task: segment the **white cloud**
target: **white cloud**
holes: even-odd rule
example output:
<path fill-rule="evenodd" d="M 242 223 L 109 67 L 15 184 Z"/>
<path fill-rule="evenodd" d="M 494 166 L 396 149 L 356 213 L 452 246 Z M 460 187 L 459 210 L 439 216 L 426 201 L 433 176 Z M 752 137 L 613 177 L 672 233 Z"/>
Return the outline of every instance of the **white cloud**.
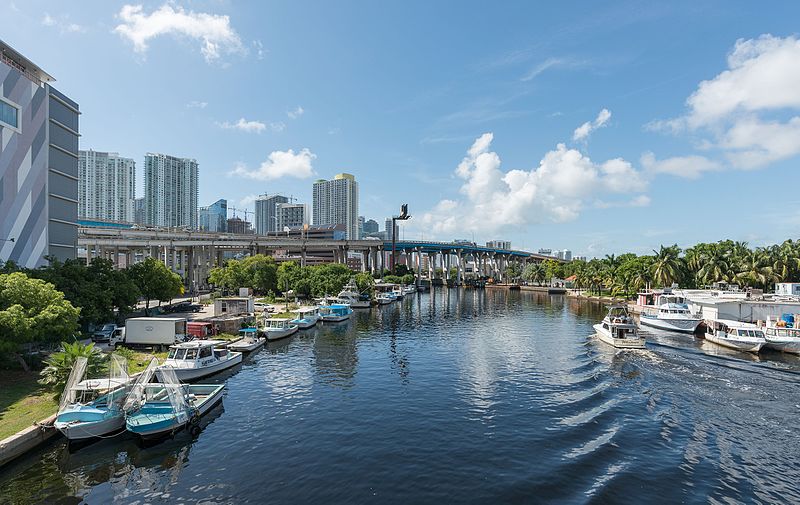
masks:
<path fill-rule="evenodd" d="M 535 66 L 520 79 L 523 82 L 531 81 L 546 71 L 552 68 L 574 68 L 586 65 L 585 61 L 578 60 L 570 58 L 549 58 Z"/>
<path fill-rule="evenodd" d="M 68 15 L 53 17 L 49 13 L 45 12 L 41 22 L 43 26 L 51 27 L 55 27 L 59 29 L 60 33 L 83 33 L 87 30 L 82 26 L 76 23 L 71 22 Z"/>
<path fill-rule="evenodd" d="M 573 137 L 573 141 L 582 141 L 587 140 L 592 131 L 606 126 L 611 117 L 611 112 L 607 109 L 603 108 L 599 113 L 595 120 L 592 122 L 586 122 L 574 130 Z"/>
<path fill-rule="evenodd" d="M 237 164 L 230 175 L 241 176 L 247 178 L 261 180 L 273 180 L 285 177 L 292 177 L 300 179 L 308 178 L 314 176 L 316 172 L 313 170 L 312 161 L 317 157 L 309 149 L 305 148 L 296 153 L 291 148 L 287 151 L 273 151 L 268 157 L 257 169 L 251 170 L 247 168 L 244 164 Z"/>
<path fill-rule="evenodd" d="M 600 195 L 604 198 L 641 193 L 647 189 L 647 180 L 628 162 L 619 158 L 597 164 L 576 149 L 569 149 L 563 144 L 558 144 L 555 149 L 546 153 L 536 168 L 529 170 L 512 170 L 504 173 L 500 168 L 501 160 L 497 153 L 490 151 L 493 133 L 487 133 L 477 138 L 455 171 L 456 176 L 463 180 L 460 191 L 464 198 L 457 200 L 442 200 L 430 211 L 423 214 L 419 222 L 426 229 L 436 234 L 449 235 L 456 232 L 473 231 L 492 231 L 546 221 L 562 222 L 576 219 L 585 205 Z M 644 205 L 650 202 L 645 195 L 640 195 L 631 200 L 610 201 L 609 205 Z"/>
<path fill-rule="evenodd" d="M 702 136 L 696 143 L 703 149 L 719 149 L 730 167 L 742 169 L 758 168 L 800 154 L 800 116 L 790 116 L 800 108 L 800 41 L 794 36 L 782 38 L 766 34 L 756 39 L 738 40 L 727 60 L 728 68 L 712 79 L 701 82 L 696 90 L 686 101 L 688 110 L 685 115 L 673 119 L 654 121 L 645 125 L 646 129 L 667 131 L 673 133 L 691 132 L 693 136 Z M 702 170 L 688 169 L 687 173 L 695 177 L 702 171 L 722 168 L 722 163 L 707 160 Z M 669 165 L 671 173 L 684 172 L 677 162 Z M 688 159 L 699 157 L 682 157 L 675 160 Z"/>
<path fill-rule="evenodd" d="M 287 112 L 287 116 L 291 119 L 296 119 L 303 115 L 304 113 L 304 109 L 300 106 L 299 105 L 296 109 Z"/>
<path fill-rule="evenodd" d="M 245 208 L 246 208 L 252 205 L 257 200 L 259 195 L 254 194 L 250 194 L 243 197 L 239 200 L 239 206 Z"/>
<path fill-rule="evenodd" d="M 221 53 L 240 53 L 244 51 L 239 35 L 232 27 L 228 16 L 194 12 L 166 3 L 150 14 L 145 13 L 142 5 L 124 5 L 117 16 L 122 22 L 113 30 L 133 44 L 134 50 L 139 53 L 146 53 L 150 40 L 163 35 L 181 36 L 201 41 L 201 52 L 208 63 L 220 59 Z"/>
<path fill-rule="evenodd" d="M 191 101 L 185 105 L 188 108 L 196 108 L 205 109 L 208 104 L 207 102 L 203 101 Z"/>
<path fill-rule="evenodd" d="M 273 122 L 271 123 L 270 124 L 270 129 L 274 132 L 280 132 L 284 130 L 286 126 L 286 124 L 282 122 Z"/>
<path fill-rule="evenodd" d="M 705 172 L 721 170 L 723 167 L 721 163 L 699 155 L 679 156 L 669 158 L 661 160 L 657 160 L 652 152 L 645 152 L 641 158 L 641 162 L 644 169 L 650 173 L 655 174 L 663 173 L 690 179 L 696 179 Z"/>
<path fill-rule="evenodd" d="M 259 60 L 263 59 L 266 52 L 261 41 L 259 40 L 253 40 L 252 45 L 254 49 L 256 54 L 256 58 Z"/>
<path fill-rule="evenodd" d="M 267 125 L 261 121 L 253 120 L 246 120 L 245 118 L 241 118 L 234 123 L 226 121 L 222 123 L 217 123 L 220 128 L 227 129 L 234 129 L 249 133 L 260 133 L 266 129 Z"/>

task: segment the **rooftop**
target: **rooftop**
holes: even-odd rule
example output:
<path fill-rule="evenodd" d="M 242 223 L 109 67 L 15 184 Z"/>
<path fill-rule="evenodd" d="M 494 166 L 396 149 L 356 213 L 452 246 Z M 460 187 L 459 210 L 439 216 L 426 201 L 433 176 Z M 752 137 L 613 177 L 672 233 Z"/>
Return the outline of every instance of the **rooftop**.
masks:
<path fill-rule="evenodd" d="M 19 71 L 29 79 L 38 84 L 53 82 L 56 80 L 31 61 L 0 39 L 0 60 Z"/>

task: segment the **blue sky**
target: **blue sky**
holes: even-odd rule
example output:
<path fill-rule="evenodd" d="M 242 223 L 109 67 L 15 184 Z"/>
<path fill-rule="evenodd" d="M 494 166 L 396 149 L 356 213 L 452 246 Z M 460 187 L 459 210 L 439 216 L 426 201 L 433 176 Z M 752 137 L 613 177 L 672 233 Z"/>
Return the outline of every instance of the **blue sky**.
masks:
<path fill-rule="evenodd" d="M 631 251 L 644 253 L 663 244 L 736 239 L 760 245 L 797 237 L 800 228 L 798 156 L 800 149 L 800 46 L 796 32 L 800 4 L 793 2 L 560 2 L 548 5 L 531 2 L 248 2 L 209 1 L 144 3 L 4 1 L 2 38 L 58 79 L 55 85 L 81 105 L 81 148 L 118 152 L 141 163 L 145 152 L 152 151 L 196 158 L 200 165 L 200 205 L 225 197 L 239 207 L 251 207 L 254 194 L 279 191 L 310 204 L 312 180 L 352 172 L 361 185 L 361 213 L 380 222 L 407 201 L 414 218 L 405 225 L 405 238 L 507 240 L 519 248 L 561 247 L 590 256 Z"/>

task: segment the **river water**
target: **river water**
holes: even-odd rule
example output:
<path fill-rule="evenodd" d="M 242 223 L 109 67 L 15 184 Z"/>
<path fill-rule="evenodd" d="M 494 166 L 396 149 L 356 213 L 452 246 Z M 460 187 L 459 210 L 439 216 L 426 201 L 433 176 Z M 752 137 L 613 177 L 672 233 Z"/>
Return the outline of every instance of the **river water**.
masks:
<path fill-rule="evenodd" d="M 184 432 L 152 447 L 143 447 L 127 434 L 71 451 L 61 439 L 0 470 L 0 503 L 376 503 L 380 504 L 437 503 L 775 503 L 800 502 L 800 387 L 800 360 L 775 354 L 759 358 L 726 350 L 685 335 L 649 332 L 647 350 L 618 352 L 592 337 L 592 325 L 605 315 L 602 307 L 589 302 L 528 292 L 440 289 L 431 294 L 414 295 L 391 305 L 358 312 L 346 323 L 322 325 L 259 351 L 236 369 L 206 381 L 228 383 L 223 403 L 203 419 L 204 430 L 195 438 Z"/>

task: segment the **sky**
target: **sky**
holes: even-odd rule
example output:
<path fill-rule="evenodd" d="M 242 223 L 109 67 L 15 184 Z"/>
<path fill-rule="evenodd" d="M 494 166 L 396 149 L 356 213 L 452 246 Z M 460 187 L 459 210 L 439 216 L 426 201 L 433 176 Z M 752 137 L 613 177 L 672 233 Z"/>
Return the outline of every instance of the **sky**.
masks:
<path fill-rule="evenodd" d="M 256 195 L 280 192 L 310 204 L 312 181 L 352 172 L 360 185 L 360 213 L 381 223 L 407 202 L 412 219 L 402 225 L 405 239 L 486 241 L 503 238 L 519 249 L 571 249 L 574 255 L 644 254 L 659 246 L 731 239 L 762 246 L 797 237 L 800 230 L 800 112 L 800 3 L 727 1 L 653 2 L 580 2 L 370 1 L 305 2 L 163 1 L 135 3 L 105 1 L 57 2 L 0 0 L 4 20 L 1 38 L 56 78 L 54 86 L 80 104 L 80 148 L 116 152 L 137 161 L 139 196 L 144 196 L 141 168 L 146 151 L 197 159 L 200 168 L 199 197 L 201 207 L 224 197 L 237 209 L 252 209 Z"/>

